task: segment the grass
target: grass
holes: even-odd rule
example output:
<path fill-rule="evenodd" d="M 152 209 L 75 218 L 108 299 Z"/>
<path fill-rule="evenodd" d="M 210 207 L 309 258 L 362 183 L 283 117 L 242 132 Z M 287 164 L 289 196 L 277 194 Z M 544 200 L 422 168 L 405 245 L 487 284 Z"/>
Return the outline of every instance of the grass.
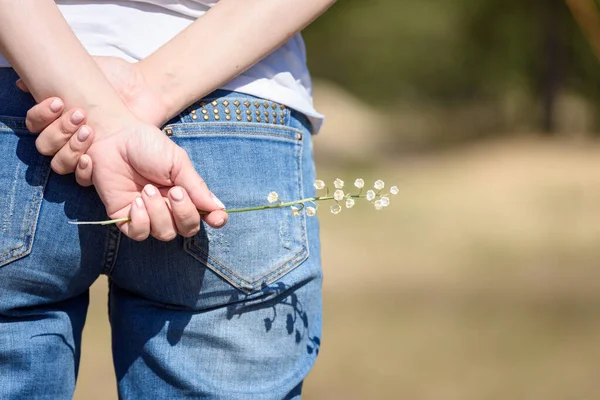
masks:
<path fill-rule="evenodd" d="M 492 142 L 437 154 L 386 161 L 363 177 L 372 181 L 379 177 L 402 188 L 388 209 L 379 213 L 359 201 L 356 207 L 337 216 L 321 213 L 325 277 L 323 345 L 319 359 L 305 386 L 305 399 L 409 399 L 413 400 L 528 399 L 589 399 L 599 392 L 600 348 L 597 344 L 600 333 L 600 225 L 597 218 L 600 198 L 600 144 L 521 139 L 502 142 Z M 81 374 L 76 399 L 116 399 L 110 361 L 109 343 L 105 311 L 105 285 L 102 281 L 93 287 L 92 305 L 85 332 Z M 320 178 L 330 182 L 338 175 L 350 183 L 356 176 L 344 176 L 333 166 L 322 166 Z"/>

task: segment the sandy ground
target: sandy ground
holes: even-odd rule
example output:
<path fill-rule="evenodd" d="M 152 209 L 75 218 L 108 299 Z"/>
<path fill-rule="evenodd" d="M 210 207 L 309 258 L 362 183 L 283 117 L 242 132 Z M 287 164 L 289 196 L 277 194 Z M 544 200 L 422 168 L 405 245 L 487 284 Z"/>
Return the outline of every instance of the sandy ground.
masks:
<path fill-rule="evenodd" d="M 598 144 L 521 139 L 482 144 L 454 151 L 388 161 L 363 173 L 366 180 L 381 178 L 402 188 L 388 209 L 376 213 L 367 203 L 336 216 L 321 213 L 325 284 L 323 340 L 319 359 L 305 386 L 305 399 L 403 399 L 419 400 L 592 399 L 600 392 L 600 283 L 600 223 L 600 148 Z M 101 279 L 92 289 L 92 302 L 84 336 L 83 358 L 76 400 L 116 399 L 106 312 L 106 283 Z M 331 181 L 338 175 L 348 181 L 356 177 L 354 172 L 321 166 L 321 178 Z"/>

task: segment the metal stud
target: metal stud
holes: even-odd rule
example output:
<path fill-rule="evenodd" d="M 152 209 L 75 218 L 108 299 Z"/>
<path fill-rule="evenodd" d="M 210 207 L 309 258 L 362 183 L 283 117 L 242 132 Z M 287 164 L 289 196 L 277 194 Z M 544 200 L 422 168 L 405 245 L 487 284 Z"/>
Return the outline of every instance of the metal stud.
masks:
<path fill-rule="evenodd" d="M 213 110 L 214 114 L 219 114 L 219 110 L 216 108 L 214 109 Z"/>
<path fill-rule="evenodd" d="M 227 114 L 230 114 L 230 110 L 231 109 L 227 108 L 223 111 Z"/>
<path fill-rule="evenodd" d="M 263 104 L 265 108 L 268 108 L 269 103 L 265 101 Z"/>
<path fill-rule="evenodd" d="M 249 115 L 251 115 L 251 110 L 246 110 L 246 114 Z"/>
<path fill-rule="evenodd" d="M 229 115 L 227 115 L 225 116 L 226 120 L 231 120 L 231 116 Z"/>
<path fill-rule="evenodd" d="M 272 105 L 272 109 L 275 110 L 277 106 L 276 105 L 274 102 Z"/>
<path fill-rule="evenodd" d="M 259 102 L 255 102 L 254 105 L 254 106 L 258 108 L 260 106 Z"/>
<path fill-rule="evenodd" d="M 208 120 L 209 118 L 209 116 L 208 115 L 204 115 L 203 118 L 204 120 Z"/>
<path fill-rule="evenodd" d="M 214 116 L 215 120 L 220 120 L 220 116 L 218 115 L 216 115 Z"/>
<path fill-rule="evenodd" d="M 280 124 L 282 125 L 286 124 L 285 123 L 283 119 L 280 119 Z"/>
<path fill-rule="evenodd" d="M 268 117 L 269 115 L 269 113 L 267 109 L 266 111 L 264 111 L 265 116 Z"/>
<path fill-rule="evenodd" d="M 269 119 L 267 116 L 265 119 L 265 123 L 269 123 Z"/>
<path fill-rule="evenodd" d="M 286 109 L 285 108 L 285 107 L 282 103 L 280 106 L 281 111 L 282 110 Z"/>
<path fill-rule="evenodd" d="M 248 122 L 251 122 L 252 121 L 252 117 L 250 116 L 248 116 L 247 119 Z"/>
<path fill-rule="evenodd" d="M 296 133 L 296 139 L 298 140 L 302 140 L 302 134 L 300 133 Z"/>
<path fill-rule="evenodd" d="M 207 104 L 203 101 L 201 101 L 199 105 L 201 106 L 199 107 L 203 107 Z"/>
<path fill-rule="evenodd" d="M 245 106 L 248 107 L 250 106 L 250 102 L 246 100 L 244 103 Z"/>
<path fill-rule="evenodd" d="M 191 111 L 192 114 L 195 114 L 196 112 L 195 108 L 194 110 L 193 108 Z"/>
<path fill-rule="evenodd" d="M 257 116 L 256 119 L 257 122 L 261 122 L 261 117 L 259 116 Z"/>
<path fill-rule="evenodd" d="M 218 103 L 215 99 L 215 101 L 212 101 L 211 103 L 215 108 L 218 104 Z"/>
<path fill-rule="evenodd" d="M 237 109 L 235 110 L 236 114 L 239 114 L 237 115 L 241 114 L 241 110 L 240 109 Z"/>
<path fill-rule="evenodd" d="M 199 117 L 195 114 L 192 114 L 192 119 L 195 120 Z"/>
<path fill-rule="evenodd" d="M 206 114 L 209 112 L 205 109 L 203 109 L 201 110 L 202 114 Z"/>
<path fill-rule="evenodd" d="M 285 117 L 285 113 L 281 112 L 280 115 L 281 118 L 284 118 Z"/>
<path fill-rule="evenodd" d="M 235 118 L 239 121 L 243 120 L 241 119 L 243 118 L 239 115 Z"/>
<path fill-rule="evenodd" d="M 260 110 L 257 110 L 255 111 L 257 116 L 260 116 Z"/>
<path fill-rule="evenodd" d="M 223 104 L 226 108 L 229 104 L 230 103 L 226 100 L 225 101 L 224 99 Z"/>
<path fill-rule="evenodd" d="M 168 136 L 172 136 L 173 134 L 172 128 L 170 127 L 166 127 L 165 130 L 166 135 Z"/>
<path fill-rule="evenodd" d="M 272 112 L 274 118 L 278 117 L 277 116 L 277 114 L 274 110 L 273 113 Z"/>
<path fill-rule="evenodd" d="M 240 103 L 237 99 L 235 102 L 234 100 L 234 105 L 237 107 L 239 107 Z"/>

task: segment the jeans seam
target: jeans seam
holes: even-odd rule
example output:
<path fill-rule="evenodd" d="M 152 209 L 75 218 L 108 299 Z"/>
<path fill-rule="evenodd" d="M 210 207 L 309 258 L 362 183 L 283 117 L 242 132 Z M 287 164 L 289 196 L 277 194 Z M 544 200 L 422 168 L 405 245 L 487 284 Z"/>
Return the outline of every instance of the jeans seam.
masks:
<path fill-rule="evenodd" d="M 103 265 L 102 274 L 109 276 L 112 272 L 116 263 L 121 236 L 121 233 L 117 227 L 113 225 L 110 225 L 107 230 L 107 237 L 106 246 L 104 254 L 104 261 Z"/>

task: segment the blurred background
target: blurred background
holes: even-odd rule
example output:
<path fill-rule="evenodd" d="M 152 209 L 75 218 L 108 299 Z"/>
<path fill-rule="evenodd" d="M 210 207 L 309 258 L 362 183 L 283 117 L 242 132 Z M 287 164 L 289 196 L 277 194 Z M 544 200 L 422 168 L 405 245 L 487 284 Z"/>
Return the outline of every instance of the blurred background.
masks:
<path fill-rule="evenodd" d="M 600 66 L 594 54 L 594 29 L 600 36 L 595 0 L 342 0 L 304 32 L 309 60 L 314 77 L 316 106 L 329 119 L 314 142 L 320 178 L 331 183 L 337 176 L 349 182 L 361 176 L 370 186 L 376 178 L 402 189 L 385 211 L 376 212 L 366 202 L 336 216 L 321 213 L 324 271 L 324 327 L 320 357 L 305 384 L 305 399 L 409 399 L 413 400 L 528 399 L 593 399 L 600 393 L 600 214 Z M 106 282 L 102 279 L 92 288 L 92 303 L 84 336 L 84 349 L 77 399 L 115 399 L 106 308 Z M 587 37 L 574 17 L 593 34 Z"/>

